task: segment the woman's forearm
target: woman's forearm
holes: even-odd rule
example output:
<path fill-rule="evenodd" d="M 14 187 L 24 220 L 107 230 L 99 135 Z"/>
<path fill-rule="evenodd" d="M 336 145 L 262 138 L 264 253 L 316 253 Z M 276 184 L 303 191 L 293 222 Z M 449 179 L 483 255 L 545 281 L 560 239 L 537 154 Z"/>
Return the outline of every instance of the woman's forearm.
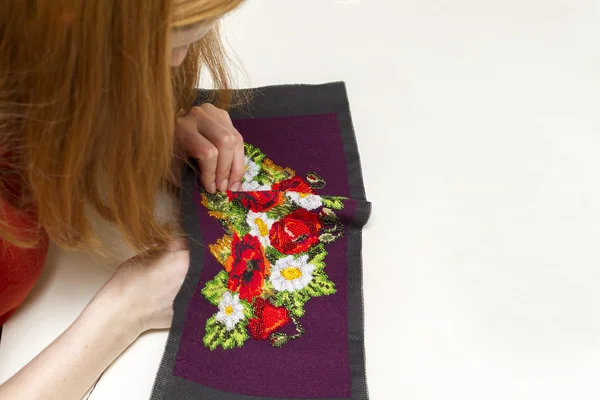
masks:
<path fill-rule="evenodd" d="M 189 253 L 186 242 L 182 237 L 169 243 L 166 250 L 159 254 L 148 254 L 136 256 L 123 263 L 71 326 L 26 366 L 0 387 L 0 400 L 79 400 L 111 362 L 118 356 L 145 330 L 169 328 L 173 315 L 173 301 L 186 275 L 189 265 Z"/>
<path fill-rule="evenodd" d="M 139 331 L 129 317 L 127 305 L 120 304 L 122 297 L 101 291 L 88 305 L 74 323 L 42 352 L 0 387 L 0 400 L 16 399 L 25 400 L 42 399 L 79 400 L 111 362 L 127 348 L 139 336 Z"/>

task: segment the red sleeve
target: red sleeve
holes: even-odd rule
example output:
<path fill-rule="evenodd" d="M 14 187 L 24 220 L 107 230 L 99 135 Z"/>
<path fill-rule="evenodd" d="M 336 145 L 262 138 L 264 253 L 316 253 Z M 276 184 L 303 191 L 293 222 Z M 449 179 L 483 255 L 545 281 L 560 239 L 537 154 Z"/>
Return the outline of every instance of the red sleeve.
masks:
<path fill-rule="evenodd" d="M 40 243 L 36 248 L 28 249 L 20 248 L 0 239 L 0 327 L 8 318 L 26 298 L 39 278 L 48 250 L 48 237 L 43 233 Z M 18 235 L 20 231 L 25 231 L 33 225 L 31 218 L 15 210 L 13 206 L 0 199 L 0 209 L 3 222 L 7 222 L 10 227 L 15 229 L 15 234 Z"/>

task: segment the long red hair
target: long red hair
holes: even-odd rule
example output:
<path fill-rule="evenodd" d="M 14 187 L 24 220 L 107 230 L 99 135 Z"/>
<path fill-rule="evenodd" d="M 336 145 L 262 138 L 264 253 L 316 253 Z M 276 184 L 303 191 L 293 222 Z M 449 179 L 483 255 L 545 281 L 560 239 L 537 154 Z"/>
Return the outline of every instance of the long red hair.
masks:
<path fill-rule="evenodd" d="M 60 247 L 103 252 L 102 244 L 88 218 L 88 207 L 115 224 L 131 246 L 139 251 L 164 244 L 172 237 L 175 227 L 158 219 L 155 213 L 158 191 L 166 188 L 175 150 L 174 123 L 177 110 L 188 108 L 192 102 L 201 69 L 206 66 L 219 93 L 218 104 L 224 107 L 229 103 L 229 79 L 217 28 L 191 47 L 185 62 L 178 68 L 169 68 L 171 30 L 221 16 L 238 6 L 243 0 L 0 0 L 0 155 L 0 200 L 9 202 L 20 211 L 37 215 L 38 227 L 24 241 L 12 232 L 7 219 L 0 215 L 0 237 L 23 246 L 35 246 L 42 228 Z"/>

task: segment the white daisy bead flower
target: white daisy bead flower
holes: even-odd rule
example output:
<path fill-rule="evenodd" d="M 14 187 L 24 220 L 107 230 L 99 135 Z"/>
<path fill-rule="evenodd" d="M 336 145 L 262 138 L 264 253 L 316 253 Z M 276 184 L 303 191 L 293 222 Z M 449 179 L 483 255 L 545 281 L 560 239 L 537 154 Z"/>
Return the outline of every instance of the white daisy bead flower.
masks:
<path fill-rule="evenodd" d="M 244 182 L 242 184 L 242 191 L 246 192 L 265 191 L 271 190 L 271 186 L 269 185 L 261 185 L 260 183 L 255 181 L 252 181 L 248 183 Z"/>
<path fill-rule="evenodd" d="M 275 265 L 271 266 L 270 282 L 277 291 L 287 291 L 292 292 L 300 290 L 307 286 L 312 281 L 315 268 L 313 264 L 308 263 L 308 255 L 304 255 L 297 259 L 292 256 L 287 256 L 276 261 Z"/>
<path fill-rule="evenodd" d="M 253 181 L 253 179 L 257 176 L 260 171 L 260 166 L 249 158 L 248 156 L 245 156 L 245 172 L 243 178 L 243 183 L 247 183 L 247 184 Z"/>
<path fill-rule="evenodd" d="M 239 295 L 237 294 L 233 295 L 228 291 L 223 294 L 223 295 L 218 307 L 219 307 L 219 311 L 216 316 L 216 320 L 224 324 L 228 331 L 232 330 L 239 321 L 245 318 L 243 311 L 243 306 L 240 302 Z"/>
<path fill-rule="evenodd" d="M 268 217 L 266 213 L 248 211 L 246 221 L 251 230 L 250 231 L 250 235 L 257 237 L 262 245 L 264 249 L 271 246 L 269 235 L 270 230 L 275 220 Z"/>
<path fill-rule="evenodd" d="M 308 210 L 313 210 L 318 208 L 322 206 L 322 199 L 320 196 L 308 193 L 304 193 L 296 192 L 288 191 L 290 192 L 286 192 L 286 196 L 293 202 L 299 206 Z"/>

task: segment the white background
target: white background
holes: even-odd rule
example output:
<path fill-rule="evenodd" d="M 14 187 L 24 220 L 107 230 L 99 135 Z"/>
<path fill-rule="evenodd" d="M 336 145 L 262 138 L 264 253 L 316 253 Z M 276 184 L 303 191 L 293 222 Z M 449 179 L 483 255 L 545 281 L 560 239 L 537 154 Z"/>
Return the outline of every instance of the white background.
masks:
<path fill-rule="evenodd" d="M 374 203 L 374 214 L 364 233 L 364 263 L 368 376 L 372 400 L 509 399 L 600 399 L 600 262 L 600 4 L 589 0 L 252 0 L 225 22 L 225 33 L 246 73 L 239 78 L 242 86 L 346 80 L 362 158 L 368 198 Z M 0 352 L 0 381 L 6 379 L 66 328 L 111 273 L 105 266 L 92 264 L 86 256 L 52 250 L 44 277 L 29 301 L 6 326 Z M 155 333 L 142 337 L 105 374 L 91 399 L 147 399 L 167 335 Z"/>

